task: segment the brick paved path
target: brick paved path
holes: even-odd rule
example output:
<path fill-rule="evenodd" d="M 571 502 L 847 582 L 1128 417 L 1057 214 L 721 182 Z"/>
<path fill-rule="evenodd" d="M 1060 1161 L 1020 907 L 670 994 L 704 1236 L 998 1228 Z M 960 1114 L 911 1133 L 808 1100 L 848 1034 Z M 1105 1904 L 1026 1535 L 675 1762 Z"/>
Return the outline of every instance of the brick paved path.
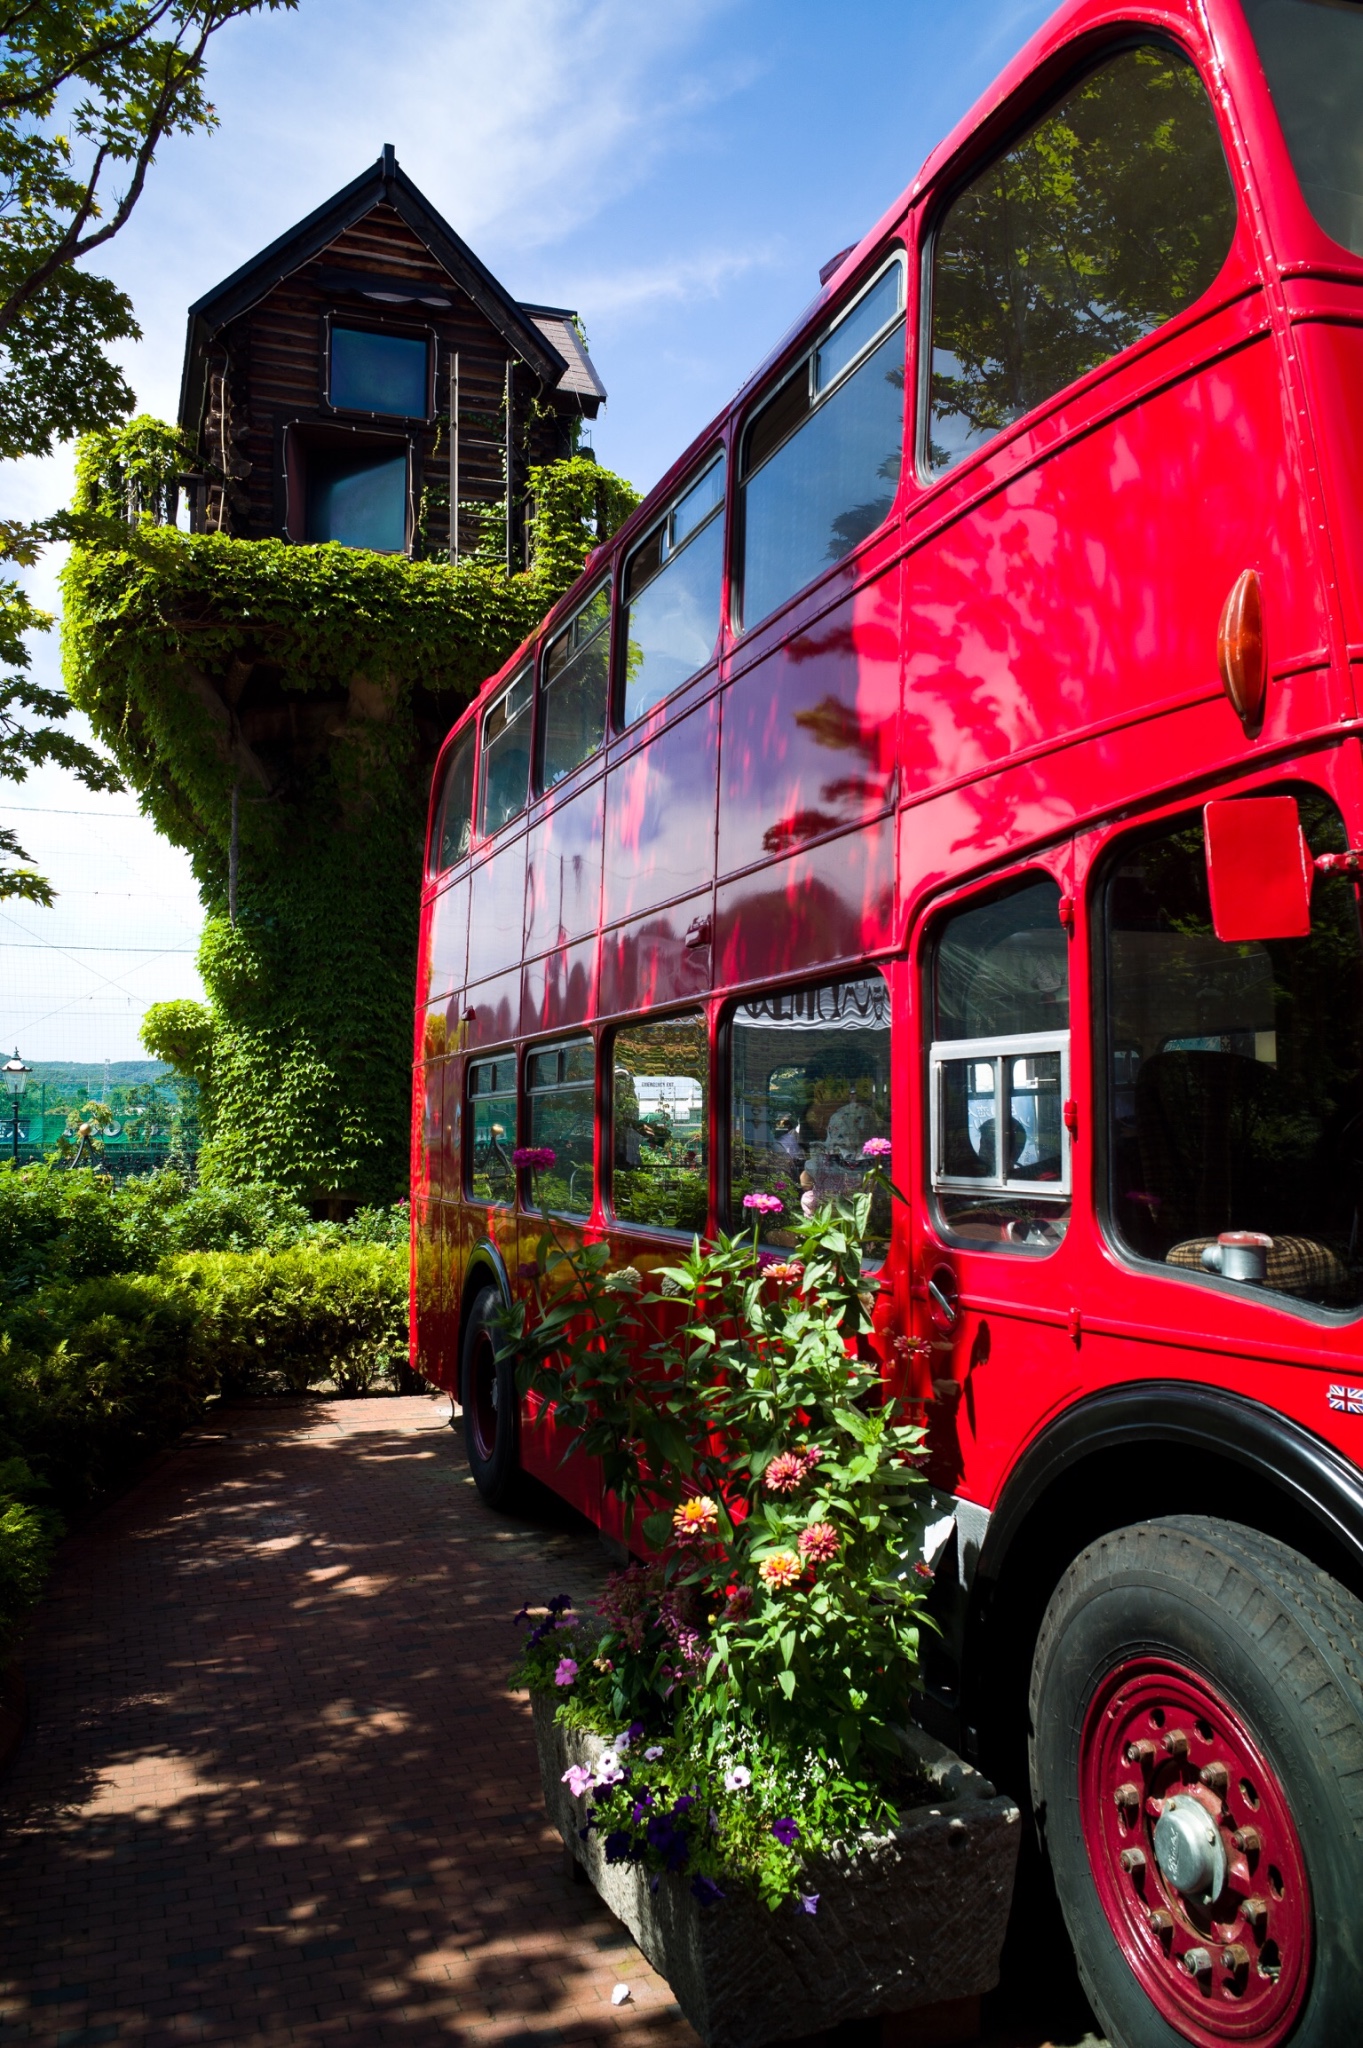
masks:
<path fill-rule="evenodd" d="M 517 1607 L 563 1589 L 585 1600 L 609 1570 L 597 1541 L 567 1512 L 533 1523 L 488 1515 L 474 1492 L 444 1397 L 238 1406 L 190 1441 L 67 1546 L 25 1654 L 33 1705 L 31 1730 L 0 1790 L 0 2045 L 223 2042 L 538 2048 L 538 2044 L 610 2042 L 612 2048 L 697 2048 L 662 1982 L 589 1890 L 570 1883 L 542 1809 L 527 1706 L 505 1691 Z M 996 2023 L 992 2048 L 1035 2048 L 1046 2031 Z M 843 2029 L 835 2048 L 873 2048 L 879 2029 Z M 1057 2043 L 1090 2039 L 1081 2027 L 1055 2033 Z M 629 1984 L 630 2002 L 611 2007 L 616 1984 Z"/>
<path fill-rule="evenodd" d="M 593 1536 L 491 1518 L 477 1501 L 442 1396 L 239 1408 L 182 1449 L 68 1547 L 25 1658 L 33 1700 L 32 1727 L 0 1795 L 0 2040 L 61 2045 L 218 2041 L 525 2044 L 574 2040 L 675 2048 L 696 2042 L 662 1983 L 590 1891 L 569 1883 L 541 1805 L 527 1708 L 505 1693 L 516 1607 L 563 1588 L 584 1599 L 609 1569 Z M 631 2002 L 611 2008 L 616 1983 L 629 1983 Z"/>

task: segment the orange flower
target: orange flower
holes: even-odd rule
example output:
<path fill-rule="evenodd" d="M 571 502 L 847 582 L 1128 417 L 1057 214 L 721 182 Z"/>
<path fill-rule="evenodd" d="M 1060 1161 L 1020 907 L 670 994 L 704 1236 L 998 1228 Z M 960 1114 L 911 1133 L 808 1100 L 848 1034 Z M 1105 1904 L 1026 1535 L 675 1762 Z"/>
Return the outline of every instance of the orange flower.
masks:
<path fill-rule="evenodd" d="M 779 1551 L 765 1558 L 759 1565 L 759 1573 L 767 1587 L 772 1590 L 792 1584 L 801 1577 L 804 1567 L 803 1560 L 792 1551 Z"/>
<path fill-rule="evenodd" d="M 673 1530 L 678 1541 L 684 1543 L 707 1541 L 714 1537 L 718 1528 L 718 1509 L 714 1500 L 704 1497 L 694 1497 L 685 1501 L 674 1511 Z"/>

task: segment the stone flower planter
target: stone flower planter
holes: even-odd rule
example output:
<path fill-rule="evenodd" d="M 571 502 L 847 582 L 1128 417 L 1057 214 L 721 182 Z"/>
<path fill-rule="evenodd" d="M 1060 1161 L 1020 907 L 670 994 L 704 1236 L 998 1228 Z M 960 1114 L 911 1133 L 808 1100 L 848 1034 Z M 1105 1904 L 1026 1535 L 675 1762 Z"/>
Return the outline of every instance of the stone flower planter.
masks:
<path fill-rule="evenodd" d="M 700 1907 L 684 1876 L 663 1876 L 654 1894 L 648 1874 L 634 1865 L 607 1865 L 597 1832 L 579 1840 L 584 1807 L 560 1780 L 570 1763 L 596 1764 L 604 1743 L 554 1724 L 555 1700 L 535 1694 L 532 1708 L 546 1807 L 572 1855 L 581 1863 L 599 1894 L 669 1985 L 686 2017 L 709 2048 L 748 2048 L 823 2031 L 843 2022 L 975 1998 L 995 1985 L 1011 1899 L 1020 1832 L 1019 1808 L 944 1746 L 918 1729 L 907 1730 L 908 1744 L 924 1776 L 940 1789 L 941 1801 L 906 1810 L 892 1835 L 866 1838 L 856 1854 L 810 1865 L 810 1888 L 821 1895 L 817 1915 L 786 1906 L 772 1914 L 756 1897 L 733 1890 L 719 1905 Z"/>

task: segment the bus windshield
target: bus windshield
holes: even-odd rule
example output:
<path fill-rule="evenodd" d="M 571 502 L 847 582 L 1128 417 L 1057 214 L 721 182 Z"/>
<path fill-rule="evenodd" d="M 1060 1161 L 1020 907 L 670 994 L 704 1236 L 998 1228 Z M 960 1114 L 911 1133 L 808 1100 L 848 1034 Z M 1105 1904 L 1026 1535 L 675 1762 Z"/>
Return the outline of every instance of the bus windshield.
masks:
<path fill-rule="evenodd" d="M 1243 0 L 1303 194 L 1321 228 L 1355 254 L 1363 256 L 1363 5 L 1357 0 Z"/>

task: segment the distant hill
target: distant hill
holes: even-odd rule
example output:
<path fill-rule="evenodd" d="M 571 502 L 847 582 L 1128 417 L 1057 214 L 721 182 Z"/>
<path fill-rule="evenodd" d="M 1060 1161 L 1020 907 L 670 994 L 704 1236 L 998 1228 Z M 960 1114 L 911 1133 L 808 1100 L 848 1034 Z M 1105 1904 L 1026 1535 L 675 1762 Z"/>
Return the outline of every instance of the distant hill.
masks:
<path fill-rule="evenodd" d="M 31 1075 L 26 1087 L 31 1089 L 44 1085 L 52 1092 L 78 1088 L 86 1099 L 101 1099 L 107 1071 L 103 1062 L 54 1062 L 30 1061 Z M 166 1063 L 154 1060 L 109 1061 L 107 1068 L 108 1083 L 112 1087 L 167 1081 L 173 1078 L 172 1070 Z"/>

